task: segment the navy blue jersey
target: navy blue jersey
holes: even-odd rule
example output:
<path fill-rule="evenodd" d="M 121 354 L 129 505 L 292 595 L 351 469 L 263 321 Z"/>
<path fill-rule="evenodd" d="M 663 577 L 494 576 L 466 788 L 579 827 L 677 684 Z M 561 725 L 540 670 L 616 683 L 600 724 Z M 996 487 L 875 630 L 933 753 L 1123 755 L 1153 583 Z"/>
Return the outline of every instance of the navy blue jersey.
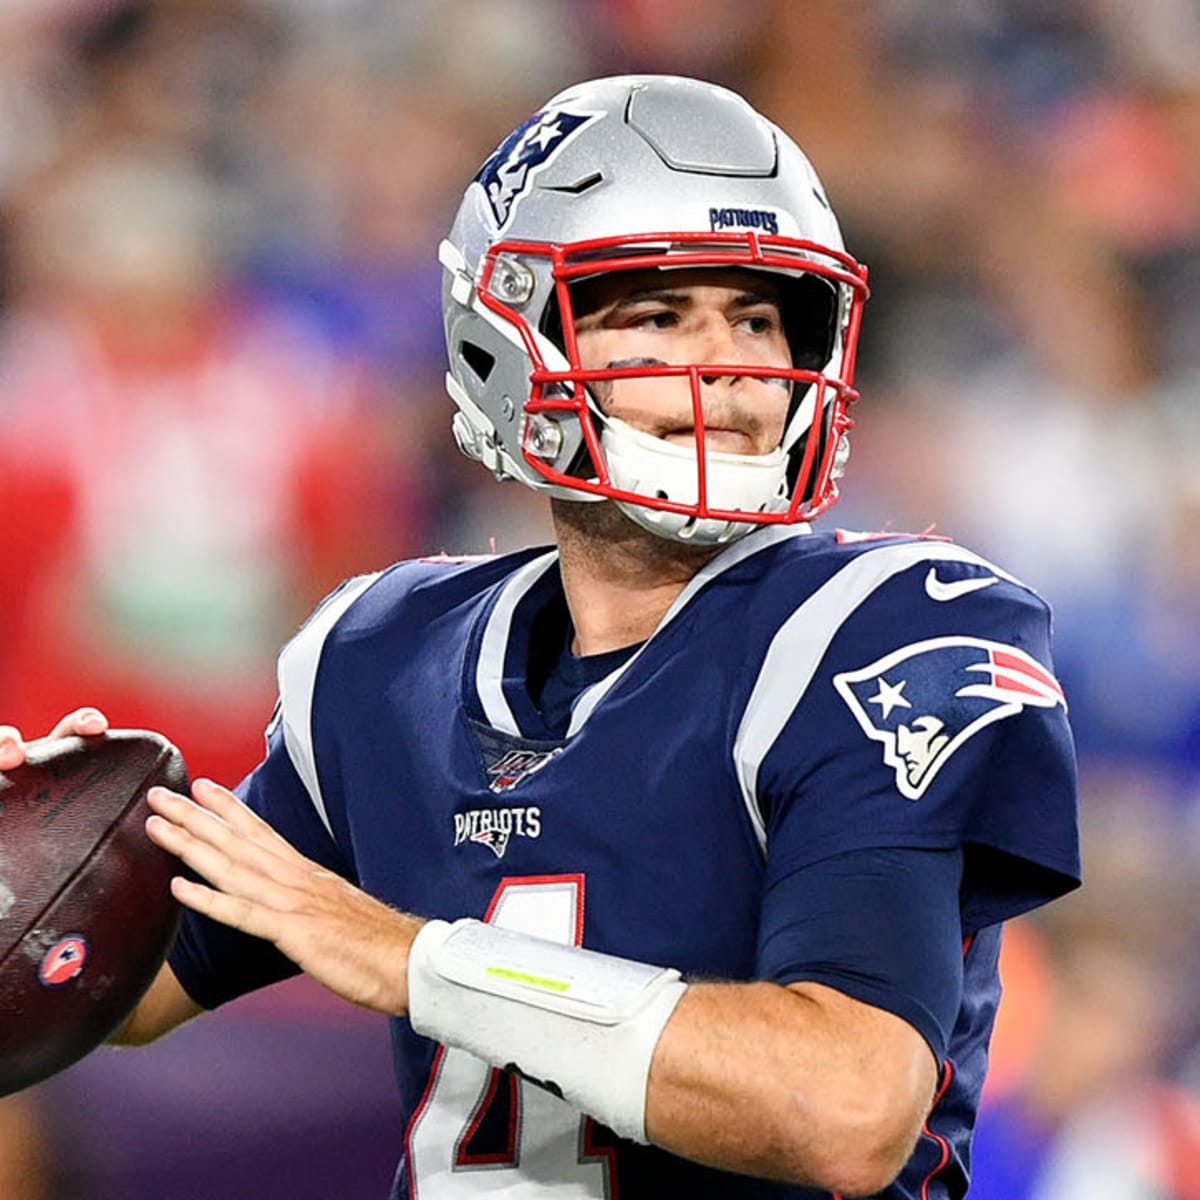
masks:
<path fill-rule="evenodd" d="M 998 999 L 999 922 L 1063 892 L 1078 880 L 1073 754 L 1062 694 L 1050 670 L 1048 609 L 1034 593 L 967 550 L 937 539 L 873 538 L 772 527 L 753 532 L 718 555 L 686 587 L 651 638 L 576 700 L 565 736 L 544 721 L 526 686 L 532 639 L 563 596 L 555 551 L 529 551 L 497 559 L 412 561 L 346 584 L 319 609 L 280 657 L 281 704 L 265 761 L 240 789 L 247 801 L 303 852 L 396 907 L 427 917 L 476 916 L 508 927 L 709 978 L 839 981 L 838 964 L 804 962 L 802 881 L 836 857 L 883 848 L 954 852 L 957 872 L 936 916 L 962 956 L 961 985 L 950 1014 L 929 1014 L 911 995 L 867 979 L 859 996 L 909 1019 L 930 1042 L 942 1072 L 938 1098 L 911 1161 L 885 1197 L 912 1200 L 963 1195 L 990 1030 Z M 448 1200 L 534 1179 L 553 1180 L 555 1197 L 812 1196 L 810 1191 L 728 1175 L 623 1140 L 529 1083 L 491 1069 L 462 1050 L 435 1046 L 399 1019 L 392 1021 L 396 1075 L 408 1121 L 396 1196 Z M 171 962 L 190 994 L 209 1007 L 295 970 L 271 947 L 189 915 Z"/>

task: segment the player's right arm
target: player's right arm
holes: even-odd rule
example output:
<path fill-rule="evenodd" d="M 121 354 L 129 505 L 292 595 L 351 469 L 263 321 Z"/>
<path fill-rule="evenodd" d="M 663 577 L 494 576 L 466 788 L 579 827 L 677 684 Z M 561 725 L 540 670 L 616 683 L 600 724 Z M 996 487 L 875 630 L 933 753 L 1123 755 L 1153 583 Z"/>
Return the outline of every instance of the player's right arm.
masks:
<path fill-rule="evenodd" d="M 157 976 L 128 1019 L 108 1040 L 119 1045 L 142 1045 L 154 1041 L 203 1010 L 186 993 L 168 964 L 164 963 Z M 104 714 L 93 707 L 82 707 L 63 717 L 46 737 L 45 741 L 74 736 L 98 736 L 108 729 L 109 723 Z M 0 725 L 0 770 L 12 770 L 24 763 L 29 748 L 35 743 L 24 739 L 19 728 Z"/>
<path fill-rule="evenodd" d="M 126 1046 L 137 1046 L 149 1044 L 205 1010 L 187 994 L 168 963 L 164 963 L 154 981 L 123 1025 L 107 1039 L 110 1044 Z"/>

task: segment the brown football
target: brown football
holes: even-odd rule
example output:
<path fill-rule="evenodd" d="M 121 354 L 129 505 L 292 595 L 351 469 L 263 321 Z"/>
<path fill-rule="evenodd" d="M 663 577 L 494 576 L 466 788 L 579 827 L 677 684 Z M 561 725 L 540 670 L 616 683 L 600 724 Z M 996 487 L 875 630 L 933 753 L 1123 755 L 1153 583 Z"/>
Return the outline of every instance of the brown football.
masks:
<path fill-rule="evenodd" d="M 98 1045 L 123 1022 L 153 980 L 177 930 L 180 909 L 169 892 L 169 879 L 181 869 L 178 861 L 150 841 L 144 831 L 147 789 L 158 783 L 186 793 L 187 775 L 181 753 L 161 735 L 142 731 L 114 731 L 99 737 L 62 739 L 32 747 L 26 764 L 0 775 L 0 1097 L 59 1072 Z"/>

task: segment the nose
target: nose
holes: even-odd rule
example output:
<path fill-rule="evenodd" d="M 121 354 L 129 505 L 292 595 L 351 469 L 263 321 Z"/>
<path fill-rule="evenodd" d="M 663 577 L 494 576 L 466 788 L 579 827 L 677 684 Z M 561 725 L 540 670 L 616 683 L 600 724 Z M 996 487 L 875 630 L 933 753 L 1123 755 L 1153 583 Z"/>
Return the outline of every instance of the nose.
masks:
<path fill-rule="evenodd" d="M 739 364 L 743 362 L 743 354 L 734 336 L 733 328 L 723 315 L 713 313 L 703 322 L 697 347 L 699 361 L 703 363 L 732 364 Z M 740 376 L 713 373 L 700 376 L 704 383 L 710 385 L 723 378 L 735 382 Z"/>

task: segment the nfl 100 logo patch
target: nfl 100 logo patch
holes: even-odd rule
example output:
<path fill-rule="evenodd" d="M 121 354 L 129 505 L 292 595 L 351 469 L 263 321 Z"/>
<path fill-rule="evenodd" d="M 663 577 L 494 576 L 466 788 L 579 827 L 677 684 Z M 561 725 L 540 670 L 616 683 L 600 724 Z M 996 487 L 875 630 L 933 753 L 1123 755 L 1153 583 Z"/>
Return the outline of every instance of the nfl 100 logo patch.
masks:
<path fill-rule="evenodd" d="M 532 743 L 490 728 L 475 721 L 470 721 L 473 737 L 479 756 L 479 765 L 489 790 L 495 794 L 513 790 L 530 777 L 548 766 L 563 750 L 563 745 L 544 742 Z"/>
<path fill-rule="evenodd" d="M 490 790 L 497 792 L 509 791 L 531 775 L 545 767 L 557 754 L 561 753 L 561 746 L 548 750 L 539 750 L 524 748 L 509 749 L 498 758 L 487 764 L 485 769 Z"/>
<path fill-rule="evenodd" d="M 528 744 L 471 721 L 475 741 L 479 752 L 479 765 L 490 792 L 498 795 L 511 792 L 533 775 L 547 767 L 563 750 L 562 745 Z M 503 857 L 512 838 L 539 838 L 542 832 L 541 809 L 536 805 L 513 805 L 477 808 L 453 814 L 455 847 L 468 842 L 485 845 L 499 858 Z"/>

